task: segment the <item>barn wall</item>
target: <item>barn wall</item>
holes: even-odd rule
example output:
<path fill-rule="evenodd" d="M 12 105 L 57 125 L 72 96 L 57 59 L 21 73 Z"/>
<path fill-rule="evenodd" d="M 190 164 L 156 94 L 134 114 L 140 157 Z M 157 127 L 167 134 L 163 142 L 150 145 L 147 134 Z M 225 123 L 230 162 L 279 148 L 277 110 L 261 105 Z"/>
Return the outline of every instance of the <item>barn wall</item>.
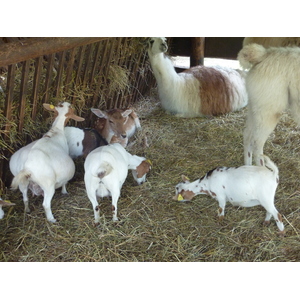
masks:
<path fill-rule="evenodd" d="M 141 97 L 146 94 L 155 83 L 147 58 L 146 52 L 141 38 L 125 38 L 33 38 L 18 40 L 14 40 L 10 43 L 0 43 L 0 130 L 0 197 L 4 188 L 10 184 L 10 172 L 8 168 L 8 160 L 13 152 L 17 149 L 33 140 L 38 139 L 50 126 L 49 114 L 42 109 L 42 102 L 55 104 L 59 101 L 68 101 L 74 105 L 78 114 L 85 118 L 86 122 L 78 123 L 78 127 L 93 127 L 94 117 L 90 111 L 91 107 L 106 109 L 118 107 L 126 107 L 135 102 Z"/>

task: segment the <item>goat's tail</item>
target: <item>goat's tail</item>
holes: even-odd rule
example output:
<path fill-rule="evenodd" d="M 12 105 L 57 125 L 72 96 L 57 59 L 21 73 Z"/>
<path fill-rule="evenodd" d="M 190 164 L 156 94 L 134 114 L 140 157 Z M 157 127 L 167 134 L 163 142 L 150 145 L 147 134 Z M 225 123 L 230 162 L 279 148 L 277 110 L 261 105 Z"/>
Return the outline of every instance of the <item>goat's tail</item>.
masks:
<path fill-rule="evenodd" d="M 240 63 L 240 64 L 244 69 L 248 69 L 252 67 L 252 65 L 254 65 L 262 61 L 266 58 L 267 51 L 262 45 L 254 44 L 250 44 L 245 46 L 244 46 L 242 50 L 238 53 L 238 59 Z"/>
<path fill-rule="evenodd" d="M 263 165 L 268 168 L 273 172 L 275 177 L 278 177 L 279 171 L 277 166 L 276 165 L 269 157 L 265 155 L 261 155 L 260 162 L 261 160 L 261 165 Z"/>
<path fill-rule="evenodd" d="M 11 187 L 12 190 L 16 190 L 19 186 L 23 187 L 27 187 L 29 184 L 29 180 L 31 176 L 31 173 L 28 171 L 24 169 L 23 169 L 14 177 L 12 182 Z"/>
<path fill-rule="evenodd" d="M 105 162 L 101 164 L 97 170 L 97 176 L 101 179 L 108 175 L 112 170 L 113 169 L 111 165 L 109 163 Z"/>

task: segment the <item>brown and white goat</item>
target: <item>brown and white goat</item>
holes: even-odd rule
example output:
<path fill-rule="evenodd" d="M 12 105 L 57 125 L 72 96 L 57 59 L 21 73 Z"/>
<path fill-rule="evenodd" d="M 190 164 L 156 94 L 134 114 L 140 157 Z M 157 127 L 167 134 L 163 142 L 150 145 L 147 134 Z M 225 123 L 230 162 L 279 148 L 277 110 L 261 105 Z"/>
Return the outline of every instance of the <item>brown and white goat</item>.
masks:
<path fill-rule="evenodd" d="M 244 72 L 224 67 L 215 67 L 197 66 L 177 74 L 171 61 L 165 54 L 168 48 L 165 38 L 155 37 L 157 38 L 150 38 L 148 49 L 148 53 L 152 69 L 157 82 L 159 95 L 162 106 L 165 110 L 180 117 L 194 117 L 206 115 L 212 116 L 224 114 L 238 110 L 246 106 L 248 101 L 244 79 Z"/>
<path fill-rule="evenodd" d="M 128 145 L 128 140 L 137 130 L 141 129 L 140 121 L 133 109 L 113 109 L 104 111 L 99 109 L 91 108 L 92 111 L 99 119 L 96 120 L 94 128 L 98 131 L 100 135 L 106 139 L 108 143 L 120 143 L 124 148 Z"/>
<path fill-rule="evenodd" d="M 208 172 L 201 178 L 191 183 L 184 175 L 182 177 L 183 182 L 177 184 L 174 199 L 180 201 L 189 201 L 195 196 L 201 194 L 205 194 L 210 196 L 218 201 L 219 205 L 218 215 L 221 221 L 224 217 L 226 202 L 230 202 L 233 206 L 250 207 L 260 205 L 266 209 L 265 223 L 268 224 L 273 215 L 281 235 L 284 235 L 284 226 L 282 221 L 282 217 L 275 207 L 274 202 L 275 194 L 279 180 L 278 169 L 276 165 L 266 156 L 261 156 L 261 166 L 243 166 L 236 168 L 219 167 Z"/>

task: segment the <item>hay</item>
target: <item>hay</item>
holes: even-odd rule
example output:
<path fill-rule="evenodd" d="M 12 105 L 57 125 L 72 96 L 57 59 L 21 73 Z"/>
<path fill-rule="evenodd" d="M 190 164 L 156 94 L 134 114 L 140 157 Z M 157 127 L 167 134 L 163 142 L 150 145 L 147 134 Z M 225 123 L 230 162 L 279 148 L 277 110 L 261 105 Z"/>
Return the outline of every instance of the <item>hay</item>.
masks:
<path fill-rule="evenodd" d="M 283 215 L 286 229 L 286 238 L 280 238 L 277 234 L 277 227 L 273 219 L 269 227 L 261 226 L 265 216 L 265 211 L 262 207 L 242 208 L 227 205 L 224 222 L 219 223 L 217 217 L 217 201 L 203 195 L 195 197 L 191 203 L 182 203 L 172 200 L 175 185 L 180 181 L 181 174 L 185 174 L 192 180 L 200 177 L 207 171 L 217 166 L 240 166 L 243 162 L 242 133 L 246 110 L 215 118 L 180 119 L 165 113 L 158 102 L 151 97 L 136 103 L 135 107 L 140 117 L 143 130 L 137 134 L 130 148 L 131 154 L 146 155 L 153 163 L 153 169 L 148 177 L 148 181 L 142 186 L 135 186 L 131 173 L 124 184 L 118 206 L 119 223 L 111 222 L 111 200 L 105 199 L 100 202 L 101 214 L 101 225 L 94 228 L 92 206 L 86 195 L 83 179 L 82 160 L 76 161 L 77 167 L 76 177 L 68 184 L 69 195 L 61 197 L 59 189 L 52 200 L 52 210 L 59 223 L 51 225 L 46 221 L 41 198 L 30 198 L 31 214 L 25 214 L 20 192 L 9 192 L 5 197 L 18 205 L 5 211 L 6 215 L 0 222 L 0 261 L 179 261 L 300 261 L 299 216 L 300 191 L 297 185 L 300 171 L 299 158 L 299 130 L 288 116 L 284 115 L 275 132 L 269 139 L 264 150 L 278 165 L 280 172 L 280 182 L 276 196 L 276 206 Z M 148 148 L 144 147 L 144 137 L 147 136 Z"/>

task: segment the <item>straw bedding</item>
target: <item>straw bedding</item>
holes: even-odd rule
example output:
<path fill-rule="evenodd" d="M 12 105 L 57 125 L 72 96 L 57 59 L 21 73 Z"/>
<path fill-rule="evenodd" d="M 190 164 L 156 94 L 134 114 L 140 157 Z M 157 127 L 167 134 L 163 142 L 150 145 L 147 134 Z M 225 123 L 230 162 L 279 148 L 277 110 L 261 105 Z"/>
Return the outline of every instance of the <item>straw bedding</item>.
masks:
<path fill-rule="evenodd" d="M 144 155 L 152 161 L 153 167 L 146 183 L 137 187 L 130 172 L 123 187 L 118 204 L 119 223 L 112 223 L 111 199 L 100 200 L 101 218 L 101 225 L 94 227 L 92 206 L 86 195 L 83 177 L 83 159 L 76 160 L 77 171 L 74 178 L 67 187 L 69 194 L 63 197 L 58 189 L 52 201 L 52 211 L 58 222 L 54 225 L 46 221 L 41 197 L 30 198 L 31 213 L 26 215 L 20 191 L 6 195 L 16 206 L 5 210 L 5 217 L 0 222 L 0 261 L 111 261 L 182 261 L 191 262 L 212 261 L 300 261 L 300 241 L 299 237 L 300 223 L 299 213 L 300 195 L 298 184 L 300 171 L 299 150 L 299 130 L 287 114 L 283 116 L 274 133 L 268 140 L 265 146 L 265 152 L 278 165 L 280 173 L 280 182 L 277 190 L 275 204 L 283 219 L 286 229 L 286 235 L 283 239 L 277 235 L 277 228 L 273 218 L 269 227 L 262 226 L 266 211 L 262 207 L 242 208 L 227 205 L 223 222 L 219 223 L 217 217 L 218 202 L 205 195 L 199 195 L 189 203 L 181 203 L 171 199 L 175 192 L 174 186 L 180 181 L 181 174 L 185 174 L 192 180 L 199 178 L 212 168 L 219 166 L 239 166 L 243 164 L 243 154 L 242 137 L 246 110 L 214 118 L 203 118 L 181 119 L 165 113 L 154 95 L 135 104 L 135 108 L 141 120 L 142 130 L 131 140 L 132 144 L 128 150 L 133 154 Z"/>

